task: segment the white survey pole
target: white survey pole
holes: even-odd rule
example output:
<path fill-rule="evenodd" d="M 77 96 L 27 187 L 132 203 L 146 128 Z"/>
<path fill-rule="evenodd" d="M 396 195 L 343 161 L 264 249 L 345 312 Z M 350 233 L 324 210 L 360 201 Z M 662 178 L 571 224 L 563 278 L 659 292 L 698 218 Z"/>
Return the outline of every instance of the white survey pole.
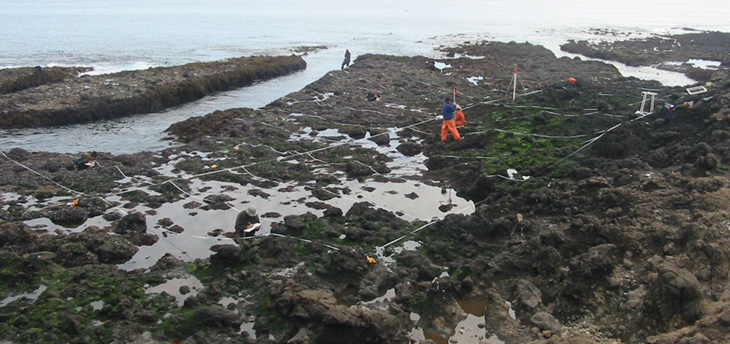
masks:
<path fill-rule="evenodd" d="M 518 69 L 516 68 L 514 69 L 513 78 L 513 102 L 516 98 L 517 79 L 518 77 Z"/>

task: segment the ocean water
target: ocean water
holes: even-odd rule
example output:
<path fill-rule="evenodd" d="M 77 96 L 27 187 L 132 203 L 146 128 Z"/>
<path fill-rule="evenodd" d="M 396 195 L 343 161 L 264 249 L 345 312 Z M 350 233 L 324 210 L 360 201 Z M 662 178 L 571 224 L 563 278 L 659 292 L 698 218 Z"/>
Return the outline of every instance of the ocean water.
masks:
<path fill-rule="evenodd" d="M 450 1 L 418 0 L 350 2 L 327 0 L 272 0 L 268 1 L 230 0 L 0 0 L 0 67 L 36 65 L 91 65 L 105 71 L 220 59 L 233 56 L 277 53 L 296 46 L 317 45 L 340 48 L 350 47 L 355 55 L 366 52 L 405 55 L 424 54 L 433 44 L 479 36 L 505 41 L 528 41 L 554 48 L 568 38 L 579 38 L 592 28 L 641 33 L 663 33 L 684 28 L 729 31 L 730 4 L 715 0 L 680 1 L 676 0 L 614 1 L 542 0 L 462 0 Z"/>
<path fill-rule="evenodd" d="M 352 50 L 354 60 L 359 54 L 374 53 L 410 56 L 419 55 L 432 56 L 436 46 L 478 40 L 517 41 L 543 45 L 562 57 L 558 46 L 569 39 L 601 40 L 701 30 L 730 32 L 730 3 L 713 0 L 681 1 L 675 0 L 651 1 L 503 0 L 462 0 L 450 1 L 418 0 L 350 2 L 327 0 L 274 0 L 268 1 L 226 0 L 0 0 L 0 68 L 28 66 L 93 66 L 95 74 L 254 55 L 290 54 L 303 45 L 326 47 L 305 56 L 309 68 L 290 76 L 214 96 L 158 114 L 134 116 L 126 119 L 66 127 L 0 131 L 0 151 L 20 147 L 33 151 L 40 150 L 72 153 L 85 150 L 107 151 L 118 154 L 166 147 L 170 143 L 160 140 L 160 133 L 173 122 L 218 110 L 237 107 L 260 107 L 284 95 L 302 88 L 340 65 L 345 48 Z M 678 85 L 692 83 L 684 76 L 650 69 L 619 66 L 622 73 Z"/>

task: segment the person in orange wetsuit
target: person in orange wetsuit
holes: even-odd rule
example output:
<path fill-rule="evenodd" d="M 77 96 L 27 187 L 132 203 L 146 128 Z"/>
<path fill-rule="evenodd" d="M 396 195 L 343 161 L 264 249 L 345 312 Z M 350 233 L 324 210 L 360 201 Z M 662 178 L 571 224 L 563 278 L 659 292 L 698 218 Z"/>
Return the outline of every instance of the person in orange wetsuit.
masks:
<path fill-rule="evenodd" d="M 462 126 L 466 124 L 465 116 L 460 106 L 458 105 L 456 105 L 456 109 L 455 116 L 454 121 L 455 119 L 455 124 L 458 128 L 458 126 Z"/>
<path fill-rule="evenodd" d="M 455 140 L 460 140 L 461 136 L 456 128 L 454 117 L 455 119 L 456 105 L 452 101 L 451 97 L 446 97 L 442 109 L 442 114 L 443 122 L 441 130 L 441 141 L 445 142 L 448 136 L 449 131 Z"/>

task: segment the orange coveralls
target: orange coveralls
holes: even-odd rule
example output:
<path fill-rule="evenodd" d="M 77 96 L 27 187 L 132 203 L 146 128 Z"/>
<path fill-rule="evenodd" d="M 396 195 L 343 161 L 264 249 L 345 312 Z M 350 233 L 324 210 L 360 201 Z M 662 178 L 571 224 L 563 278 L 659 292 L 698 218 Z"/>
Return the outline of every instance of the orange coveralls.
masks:
<path fill-rule="evenodd" d="M 456 127 L 457 126 L 460 126 L 465 125 L 466 122 L 464 112 L 463 114 L 462 110 L 458 109 L 455 113 L 455 118 L 454 118 Z"/>
<path fill-rule="evenodd" d="M 456 128 L 454 119 L 456 110 L 456 106 L 452 104 L 450 99 L 447 98 L 442 108 L 442 114 L 443 122 L 441 130 L 441 140 L 442 142 L 446 141 L 449 131 L 456 141 L 462 138 Z"/>
<path fill-rule="evenodd" d="M 462 138 L 461 137 L 457 129 L 456 128 L 454 119 L 446 119 L 448 120 L 443 120 L 443 122 L 441 130 L 441 141 L 446 141 L 449 131 L 454 138 L 454 140 L 458 140 Z"/>

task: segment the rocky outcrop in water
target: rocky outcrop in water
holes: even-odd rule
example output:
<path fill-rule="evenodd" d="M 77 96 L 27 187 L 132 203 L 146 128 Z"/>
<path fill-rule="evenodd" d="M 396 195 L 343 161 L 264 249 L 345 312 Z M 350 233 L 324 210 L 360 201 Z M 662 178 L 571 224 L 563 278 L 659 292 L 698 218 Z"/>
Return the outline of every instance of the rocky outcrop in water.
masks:
<path fill-rule="evenodd" d="M 66 79 L 76 78 L 81 73 L 90 71 L 92 68 L 80 67 L 49 67 L 45 68 L 37 66 L 35 67 L 28 67 L 0 69 L 0 95 L 18 92 L 27 89 L 53 83 L 58 83 L 62 82 Z"/>
<path fill-rule="evenodd" d="M 709 80 L 715 71 L 692 65 L 690 59 L 718 62 L 726 68 L 730 62 L 725 48 L 730 44 L 730 33 L 718 32 L 702 32 L 664 36 L 654 36 L 643 39 L 625 40 L 620 40 L 613 42 L 602 42 L 590 43 L 586 41 L 576 41 L 572 40 L 562 45 L 561 50 L 599 59 L 619 61 L 629 66 L 646 66 L 655 65 L 659 68 L 684 73 L 690 78 L 704 82 Z"/>
<path fill-rule="evenodd" d="M 11 93 L 0 96 L 0 128 L 23 128 L 43 126 L 54 126 L 116 118 L 136 114 L 155 112 L 201 98 L 216 92 L 225 91 L 249 85 L 258 80 L 265 80 L 306 68 L 306 63 L 300 56 L 282 56 L 278 57 L 245 57 L 213 62 L 201 62 L 172 67 L 159 67 L 138 71 L 128 71 L 102 75 L 59 78 L 52 83 L 40 83 L 34 87 L 23 89 L 9 85 Z M 24 78 L 18 78 L 16 82 L 32 87 L 31 81 L 19 82 L 25 79 L 48 79 L 55 70 L 42 69 Z"/>

